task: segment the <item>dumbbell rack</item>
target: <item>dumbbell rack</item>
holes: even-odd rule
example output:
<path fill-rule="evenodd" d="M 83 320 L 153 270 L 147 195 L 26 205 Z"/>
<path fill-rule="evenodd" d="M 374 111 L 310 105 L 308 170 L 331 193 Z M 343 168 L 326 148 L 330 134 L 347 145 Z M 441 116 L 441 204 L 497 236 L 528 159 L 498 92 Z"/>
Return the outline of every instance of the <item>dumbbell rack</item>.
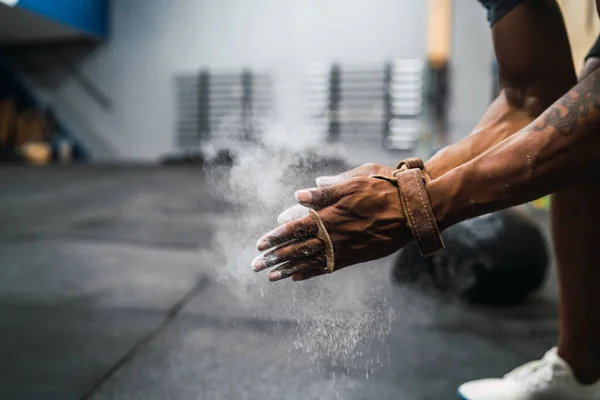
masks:
<path fill-rule="evenodd" d="M 423 126 L 420 120 L 423 112 L 423 93 L 424 63 L 420 60 L 398 60 L 377 66 L 353 66 L 343 67 L 336 63 L 329 68 L 315 67 L 307 72 L 307 95 L 309 116 L 316 122 L 317 130 L 323 134 L 329 142 L 357 143 L 365 140 L 378 141 L 387 150 L 413 150 L 421 135 Z"/>
<path fill-rule="evenodd" d="M 183 74 L 175 77 L 176 102 L 177 114 L 177 148 L 186 150 L 196 148 L 210 138 L 221 135 L 231 135 L 240 140 L 254 140 L 256 132 L 256 118 L 268 114 L 272 107 L 273 100 L 272 79 L 268 74 L 258 74 L 246 69 L 238 73 L 213 73 L 205 69 L 196 74 Z"/>

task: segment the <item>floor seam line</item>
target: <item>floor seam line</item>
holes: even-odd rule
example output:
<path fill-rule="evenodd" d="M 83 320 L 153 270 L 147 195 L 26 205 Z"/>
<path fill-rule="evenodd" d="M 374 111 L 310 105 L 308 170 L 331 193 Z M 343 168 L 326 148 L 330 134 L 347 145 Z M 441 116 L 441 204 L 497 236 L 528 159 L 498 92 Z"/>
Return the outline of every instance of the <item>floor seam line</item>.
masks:
<path fill-rule="evenodd" d="M 195 286 L 183 295 L 168 311 L 164 320 L 159 325 L 144 336 L 128 351 L 111 366 L 78 400 L 89 400 L 119 369 L 127 364 L 138 352 L 149 344 L 172 323 L 186 305 L 203 289 L 211 283 L 207 277 L 202 277 Z"/>

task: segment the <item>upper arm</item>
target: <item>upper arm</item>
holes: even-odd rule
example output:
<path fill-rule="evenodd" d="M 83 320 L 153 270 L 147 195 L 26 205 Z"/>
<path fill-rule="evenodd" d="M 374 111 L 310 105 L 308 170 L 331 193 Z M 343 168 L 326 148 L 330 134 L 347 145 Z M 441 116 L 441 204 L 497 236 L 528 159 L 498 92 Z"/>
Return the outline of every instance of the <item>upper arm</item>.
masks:
<path fill-rule="evenodd" d="M 492 26 L 492 34 L 500 81 L 502 88 L 510 88 L 513 93 L 518 93 L 521 98 L 529 97 L 539 99 L 544 108 L 550 105 L 576 83 L 576 79 L 569 42 L 561 11 L 555 0 L 478 0 L 488 9 L 488 18 Z"/>

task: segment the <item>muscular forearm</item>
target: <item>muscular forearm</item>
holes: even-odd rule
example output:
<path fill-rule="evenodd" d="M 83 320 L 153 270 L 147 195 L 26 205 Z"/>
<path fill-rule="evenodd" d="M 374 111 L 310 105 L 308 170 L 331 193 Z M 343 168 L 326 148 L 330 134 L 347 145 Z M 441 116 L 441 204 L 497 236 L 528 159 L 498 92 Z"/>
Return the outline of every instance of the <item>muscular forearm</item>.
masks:
<path fill-rule="evenodd" d="M 495 52 L 499 67 L 499 77 L 502 90 L 499 96 L 488 109 L 470 135 L 459 142 L 444 149 L 429 160 L 426 165 L 432 176 L 437 177 L 455 167 L 467 162 L 518 131 L 538 116 L 576 83 L 576 77 L 572 62 L 570 48 L 561 13 L 554 0 L 529 0 L 520 5 L 494 25 L 492 30 Z"/>
<path fill-rule="evenodd" d="M 470 161 L 451 170 L 429 183 L 428 188 L 436 217 L 442 226 L 448 226 L 464 219 L 522 203 L 555 191 L 579 179 L 584 179 L 597 173 L 600 169 L 600 71 L 595 71 L 561 98 L 532 123 L 515 134 Z"/>
<path fill-rule="evenodd" d="M 498 97 L 490 106 L 470 134 L 455 144 L 445 147 L 427 161 L 426 166 L 432 177 L 438 177 L 455 167 L 469 161 L 501 141 L 507 138 L 532 122 L 543 110 L 538 99 L 528 99 L 529 104 L 515 107 L 507 96 L 507 90 L 503 90 Z M 510 89 L 508 94 L 510 97 Z"/>

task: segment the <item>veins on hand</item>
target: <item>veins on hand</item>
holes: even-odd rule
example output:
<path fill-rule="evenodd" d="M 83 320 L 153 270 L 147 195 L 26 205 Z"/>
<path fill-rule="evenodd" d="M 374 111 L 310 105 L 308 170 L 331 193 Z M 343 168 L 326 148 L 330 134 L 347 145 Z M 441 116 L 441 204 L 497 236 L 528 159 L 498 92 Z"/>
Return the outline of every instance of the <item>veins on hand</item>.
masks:
<path fill-rule="evenodd" d="M 536 124 L 533 128 L 534 131 L 543 131 L 550 126 L 557 130 L 561 135 L 569 136 L 575 133 L 581 124 L 580 117 L 588 117 L 592 111 L 596 112 L 600 111 L 600 70 L 597 70 L 579 83 L 547 110 L 542 116 L 542 121 Z"/>

